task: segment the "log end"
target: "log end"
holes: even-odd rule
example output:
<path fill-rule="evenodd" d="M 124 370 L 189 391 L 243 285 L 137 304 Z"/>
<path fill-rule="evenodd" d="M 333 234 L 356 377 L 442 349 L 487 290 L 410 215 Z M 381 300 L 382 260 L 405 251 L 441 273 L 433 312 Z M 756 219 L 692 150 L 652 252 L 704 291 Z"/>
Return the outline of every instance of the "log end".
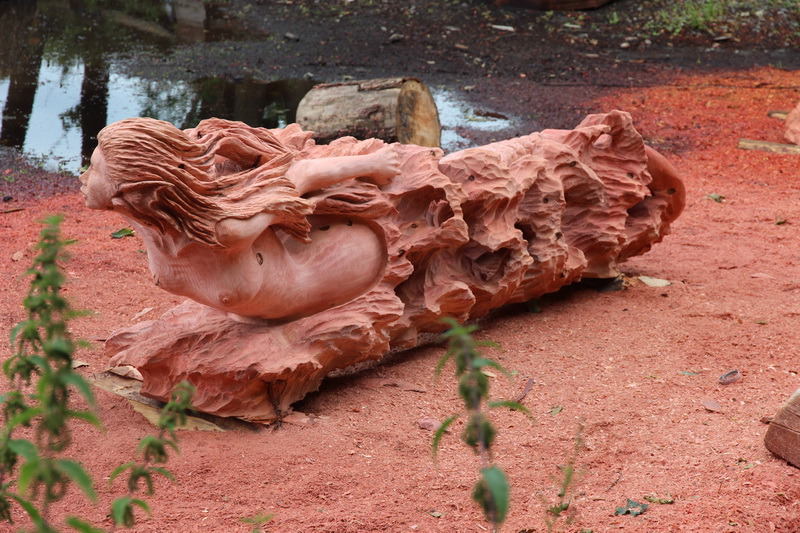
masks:
<path fill-rule="evenodd" d="M 397 136 L 398 142 L 405 144 L 413 144 L 428 147 L 439 147 L 441 138 L 441 127 L 437 108 L 430 91 L 427 86 L 416 80 L 408 79 L 402 86 L 398 100 Z"/>

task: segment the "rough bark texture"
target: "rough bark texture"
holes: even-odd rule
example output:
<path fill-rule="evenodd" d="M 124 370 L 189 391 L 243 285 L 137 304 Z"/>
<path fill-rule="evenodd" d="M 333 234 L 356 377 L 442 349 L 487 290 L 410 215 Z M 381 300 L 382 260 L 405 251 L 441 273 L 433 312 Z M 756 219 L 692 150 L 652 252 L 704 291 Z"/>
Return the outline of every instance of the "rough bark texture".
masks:
<path fill-rule="evenodd" d="M 764 439 L 765 445 L 770 452 L 796 466 L 800 468 L 800 390 L 797 390 L 789 399 L 772 420 Z"/>
<path fill-rule="evenodd" d="M 315 140 L 326 143 L 344 136 L 353 136 L 359 139 L 377 138 L 385 141 L 431 147 L 438 147 L 440 143 L 440 125 L 437 108 L 428 88 L 418 80 L 410 78 L 388 78 L 382 79 L 318 85 L 308 92 L 299 105 L 297 113 L 297 122 L 306 130 L 314 131 Z"/>
<path fill-rule="evenodd" d="M 800 145 L 800 103 L 799 105 L 790 112 L 786 119 L 786 123 L 785 138 L 790 142 L 794 144 Z"/>
<path fill-rule="evenodd" d="M 316 214 L 343 213 L 376 221 L 384 231 L 389 257 L 382 280 L 375 288 L 345 304 L 292 322 L 277 324 L 246 324 L 229 319 L 225 313 L 188 301 L 158 319 L 118 331 L 106 344 L 113 365 L 133 365 L 144 377 L 142 395 L 165 399 L 176 382 L 187 378 L 196 386 L 195 407 L 208 413 L 267 422 L 288 411 L 291 404 L 318 387 L 324 376 L 333 370 L 383 356 L 388 350 L 415 346 L 421 333 L 442 331 L 441 317 L 472 320 L 505 303 L 527 301 L 585 277 L 614 277 L 620 260 L 645 252 L 663 237 L 684 206 L 684 190 L 676 172 L 662 156 L 647 148 L 625 112 L 589 116 L 574 130 L 551 130 L 443 156 L 440 150 L 413 146 L 398 147 L 402 162 L 400 175 L 382 189 L 349 183 L 328 188 L 316 206 Z M 383 146 L 381 142 L 343 139 L 328 146 L 307 148 L 327 156 L 371 153 Z"/>

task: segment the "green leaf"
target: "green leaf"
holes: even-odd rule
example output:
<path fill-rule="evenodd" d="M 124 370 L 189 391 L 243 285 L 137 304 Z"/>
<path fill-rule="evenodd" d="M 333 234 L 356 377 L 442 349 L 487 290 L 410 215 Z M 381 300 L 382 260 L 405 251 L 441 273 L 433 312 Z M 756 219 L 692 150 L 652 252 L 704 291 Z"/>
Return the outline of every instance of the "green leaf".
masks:
<path fill-rule="evenodd" d="M 15 500 L 26 512 L 34 524 L 39 528 L 44 529 L 46 525 L 35 505 L 31 502 L 15 494 L 8 493 L 8 496 Z"/>
<path fill-rule="evenodd" d="M 528 408 L 520 403 L 510 400 L 504 400 L 502 401 L 497 401 L 489 402 L 488 405 L 489 408 L 506 408 L 523 412 L 525 414 L 532 419 L 532 415 Z"/>
<path fill-rule="evenodd" d="M 83 533 L 105 533 L 103 529 L 95 528 L 90 524 L 76 517 L 71 516 L 66 519 L 67 525 Z"/>
<path fill-rule="evenodd" d="M 17 484 L 21 494 L 27 494 L 30 483 L 36 479 L 40 470 L 41 460 L 37 459 L 37 460 L 25 463 L 20 469 Z"/>
<path fill-rule="evenodd" d="M 481 469 L 481 480 L 477 483 L 473 492 L 473 499 L 483 508 L 485 516 L 489 521 L 496 525 L 501 524 L 505 519 L 507 514 L 509 503 L 509 486 L 505 475 L 502 470 L 495 466 Z"/>
<path fill-rule="evenodd" d="M 73 386 L 80 391 L 89 404 L 93 406 L 96 405 L 94 395 L 90 385 L 88 383 L 81 375 L 72 372 L 62 375 L 63 382 Z"/>
<path fill-rule="evenodd" d="M 622 515 L 629 514 L 632 516 L 637 516 L 643 513 L 650 507 L 646 504 L 637 502 L 628 498 L 624 507 L 617 507 L 614 514 L 617 515 Z"/>
<path fill-rule="evenodd" d="M 124 498 L 119 498 L 112 503 L 111 512 L 112 519 L 116 525 L 122 525 L 125 527 L 129 528 L 133 526 L 135 522 L 135 518 L 133 512 L 132 499 L 129 497 L 122 497 Z"/>
<path fill-rule="evenodd" d="M 171 481 L 175 481 L 175 478 L 173 474 L 166 469 L 162 467 L 149 467 L 150 471 L 154 473 L 157 473 Z"/>
<path fill-rule="evenodd" d="M 552 406 L 549 412 L 550 415 L 556 415 L 560 413 L 563 409 L 564 407 L 560 405 Z"/>
<path fill-rule="evenodd" d="M 95 415 L 89 412 L 83 411 L 76 411 L 70 410 L 66 412 L 69 416 L 76 419 L 82 420 L 91 424 L 98 428 L 102 429 L 102 423 L 99 418 Z"/>
<path fill-rule="evenodd" d="M 60 459 L 55 462 L 56 469 L 65 475 L 79 486 L 90 500 L 96 501 L 97 496 L 93 488 L 93 483 L 91 478 L 81 465 L 74 461 L 66 459 Z"/>
<path fill-rule="evenodd" d="M 125 237 L 134 236 L 135 232 L 129 228 L 123 228 L 118 230 L 111 233 L 111 237 L 115 239 L 120 239 Z"/>
<path fill-rule="evenodd" d="M 34 462 L 39 460 L 39 455 L 37 447 L 32 442 L 25 439 L 15 439 L 8 442 L 8 448 L 17 454 L 23 457 L 27 462 Z"/>
<path fill-rule="evenodd" d="M 441 439 L 449 427 L 458 417 L 458 415 L 453 415 L 445 420 L 436 431 L 433 438 L 432 443 L 432 452 L 434 457 L 436 457 Z"/>
<path fill-rule="evenodd" d="M 489 367 L 493 368 L 501 372 L 508 377 L 510 376 L 510 373 L 501 365 L 492 359 L 480 357 L 472 360 L 472 368 L 479 369 Z"/>
<path fill-rule="evenodd" d="M 441 372 L 448 361 L 454 356 L 454 352 L 449 350 L 438 362 L 435 368 L 434 375 L 437 379 L 440 376 Z"/>
<path fill-rule="evenodd" d="M 120 465 L 113 470 L 110 476 L 109 480 L 109 484 L 111 484 L 115 478 L 125 471 L 135 466 L 135 462 L 129 462 L 124 464 Z"/>
<path fill-rule="evenodd" d="M 725 196 L 721 194 L 713 193 L 709 193 L 711 194 L 706 195 L 706 198 L 714 201 L 718 203 L 720 203 L 724 202 L 725 198 Z"/>
<path fill-rule="evenodd" d="M 241 522 L 255 526 L 261 526 L 267 523 L 273 519 L 275 515 L 274 514 L 260 513 L 250 517 L 245 517 L 241 518 Z M 259 529 L 255 529 L 252 531 L 260 531 Z"/>
<path fill-rule="evenodd" d="M 697 372 L 689 371 L 681 371 L 680 373 L 684 375 L 690 376 L 694 376 L 699 374 Z"/>

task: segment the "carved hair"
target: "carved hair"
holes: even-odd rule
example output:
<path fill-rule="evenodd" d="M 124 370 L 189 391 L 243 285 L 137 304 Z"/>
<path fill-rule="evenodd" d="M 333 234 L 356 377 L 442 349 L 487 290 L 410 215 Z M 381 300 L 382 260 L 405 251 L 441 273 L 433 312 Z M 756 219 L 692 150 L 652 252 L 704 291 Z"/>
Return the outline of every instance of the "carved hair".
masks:
<path fill-rule="evenodd" d="M 301 197 L 285 173 L 299 152 L 285 145 L 268 130 L 220 119 L 210 119 L 200 122 L 197 127 L 184 132 L 167 122 L 146 118 L 132 118 L 109 125 L 98 134 L 98 145 L 105 157 L 109 179 L 118 185 L 118 191 L 112 199 L 112 204 L 123 209 L 143 224 L 154 226 L 164 233 L 181 232 L 193 239 L 214 246 L 221 246 L 216 237 L 215 227 L 217 222 L 225 218 L 246 219 L 263 211 L 276 215 L 276 224 L 298 239 L 306 241 L 309 225 L 305 217 L 312 212 L 310 204 Z M 303 144 L 310 134 L 292 131 L 294 144 Z"/>

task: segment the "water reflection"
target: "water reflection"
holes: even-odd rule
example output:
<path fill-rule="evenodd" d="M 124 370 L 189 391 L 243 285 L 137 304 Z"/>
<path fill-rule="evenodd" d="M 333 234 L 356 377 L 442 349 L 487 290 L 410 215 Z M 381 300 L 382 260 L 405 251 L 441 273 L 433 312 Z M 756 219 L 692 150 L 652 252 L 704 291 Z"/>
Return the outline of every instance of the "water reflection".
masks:
<path fill-rule="evenodd" d="M 241 31 L 231 25 L 217 3 L 204 0 L 43 0 L 2 0 L 0 4 L 0 143 L 20 149 L 64 170 L 75 172 L 87 162 L 96 144 L 96 133 L 108 123 L 132 116 L 148 116 L 170 121 L 181 127 L 191 127 L 200 119 L 213 115 L 244 121 L 252 125 L 274 127 L 293 119 L 290 110 L 311 86 L 311 82 L 303 80 L 272 84 L 253 81 L 203 80 L 192 83 L 150 80 L 122 75 L 118 63 L 120 58 L 144 47 L 168 47 L 181 43 L 235 38 Z"/>

